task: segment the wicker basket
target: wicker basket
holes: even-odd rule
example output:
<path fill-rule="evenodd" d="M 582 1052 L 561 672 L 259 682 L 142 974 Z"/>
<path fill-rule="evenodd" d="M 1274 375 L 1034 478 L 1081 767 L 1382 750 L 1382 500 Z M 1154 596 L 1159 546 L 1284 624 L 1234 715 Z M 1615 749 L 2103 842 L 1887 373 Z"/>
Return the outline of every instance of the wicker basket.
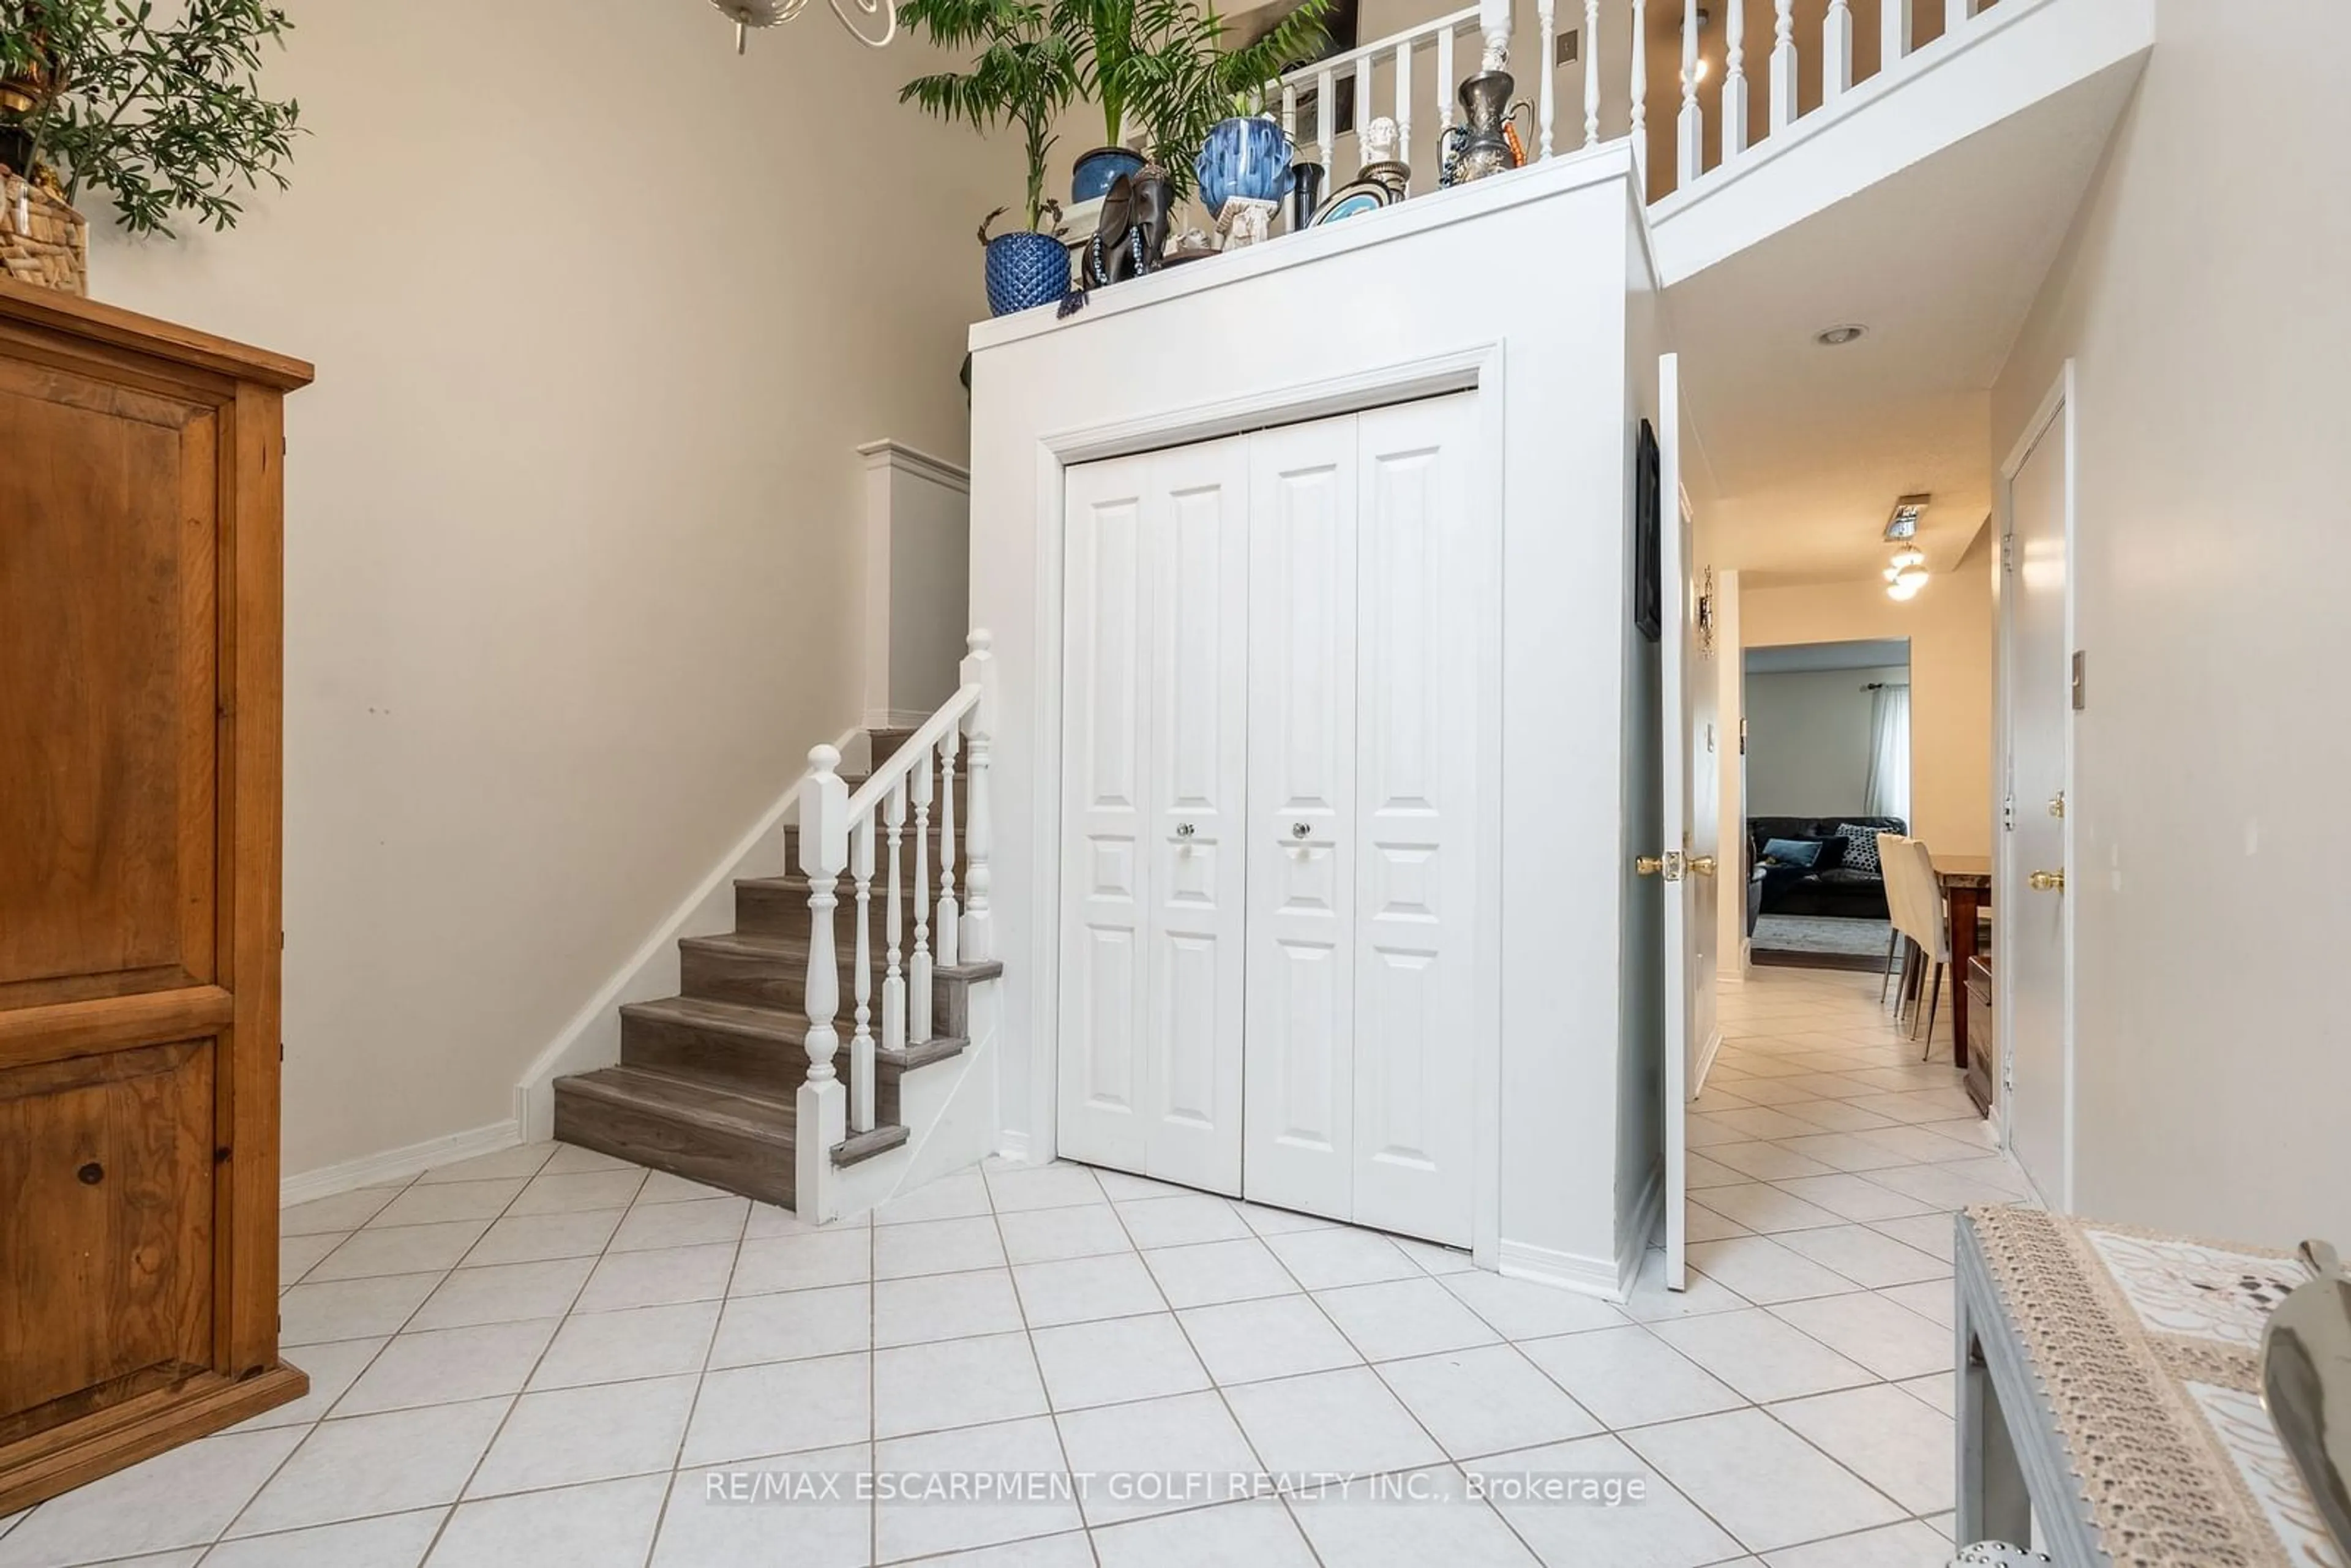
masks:
<path fill-rule="evenodd" d="M 0 165 L 0 269 L 9 279 L 80 295 L 87 294 L 88 261 L 88 224 L 82 215 L 38 183 L 28 181 Z"/>

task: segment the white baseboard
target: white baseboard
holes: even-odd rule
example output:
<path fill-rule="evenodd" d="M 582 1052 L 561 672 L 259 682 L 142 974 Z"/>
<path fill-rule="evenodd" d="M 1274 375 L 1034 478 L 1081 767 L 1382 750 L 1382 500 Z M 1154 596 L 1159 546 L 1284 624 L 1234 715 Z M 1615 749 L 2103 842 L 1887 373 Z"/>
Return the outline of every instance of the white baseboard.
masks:
<path fill-rule="evenodd" d="M 1616 1302 L 1625 1299 L 1615 1260 L 1565 1252 L 1532 1244 L 1504 1239 L 1499 1244 L 1498 1271 L 1505 1276 L 1544 1283 Z"/>
<path fill-rule="evenodd" d="M 524 1142 L 517 1123 L 510 1119 L 289 1176 L 281 1180 L 281 1207 L 292 1205 L 406 1178 L 432 1167 L 496 1152 Z"/>
<path fill-rule="evenodd" d="M 1630 1216 L 1620 1228 L 1617 1255 L 1614 1263 L 1618 1289 L 1613 1299 L 1620 1301 L 1628 1299 L 1637 1281 L 1643 1259 L 1651 1239 L 1657 1235 L 1665 1220 L 1665 1194 L 1663 1162 L 1652 1166 Z"/>
<path fill-rule="evenodd" d="M 1006 1160 L 1027 1162 L 1030 1157 L 1030 1140 L 1027 1131 L 1000 1130 L 997 1139 L 996 1155 Z"/>
<path fill-rule="evenodd" d="M 1703 1090 L 1706 1080 L 1723 1043 L 1724 1036 L 1719 1023 L 1699 1051 L 1692 1082 L 1688 1086 L 1689 1098 L 1694 1100 Z"/>
<path fill-rule="evenodd" d="M 533 1060 L 516 1084 L 517 1121 L 522 1137 L 540 1141 L 553 1136 L 553 1082 L 557 1078 L 616 1064 L 620 1060 L 620 1006 L 629 1002 L 653 1000 L 675 995 L 681 987 L 679 937 L 726 934 L 734 928 L 733 883 L 737 878 L 781 873 L 783 829 L 795 815 L 802 772 L 733 848 Z M 835 744 L 842 755 L 842 772 L 861 772 L 870 767 L 870 740 L 864 728 L 846 732 Z"/>

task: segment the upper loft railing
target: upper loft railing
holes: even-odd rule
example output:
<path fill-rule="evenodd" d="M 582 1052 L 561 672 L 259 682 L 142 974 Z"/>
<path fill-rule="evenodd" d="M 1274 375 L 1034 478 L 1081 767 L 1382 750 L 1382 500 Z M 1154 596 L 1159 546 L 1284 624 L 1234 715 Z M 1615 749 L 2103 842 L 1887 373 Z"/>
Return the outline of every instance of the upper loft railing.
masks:
<path fill-rule="evenodd" d="M 1960 42 L 1993 0 L 1830 0 L 1817 27 L 1799 26 L 1795 0 L 1537 0 L 1531 23 L 1509 0 L 1485 0 L 1288 74 L 1265 89 L 1263 107 L 1278 113 L 1301 161 L 1324 165 L 1329 191 L 1362 173 L 1373 152 L 1364 131 L 1380 118 L 1394 123 L 1397 160 L 1410 167 L 1409 193 L 1436 189 L 1444 132 L 1458 119 L 1457 87 L 1500 46 L 1530 113 L 1524 141 L 1528 162 L 1629 137 L 1642 161 L 1651 203 L 1724 176 L 1777 135 L 1837 115 L 1853 88 L 1874 76 L 1890 83 Z M 1556 62 L 1563 28 L 1576 35 L 1573 63 Z M 1771 20 L 1750 41 L 1749 10 Z M 1353 105 L 1343 105 L 1341 89 L 1352 84 Z M 2012 8 L 2035 0 L 2001 0 Z"/>

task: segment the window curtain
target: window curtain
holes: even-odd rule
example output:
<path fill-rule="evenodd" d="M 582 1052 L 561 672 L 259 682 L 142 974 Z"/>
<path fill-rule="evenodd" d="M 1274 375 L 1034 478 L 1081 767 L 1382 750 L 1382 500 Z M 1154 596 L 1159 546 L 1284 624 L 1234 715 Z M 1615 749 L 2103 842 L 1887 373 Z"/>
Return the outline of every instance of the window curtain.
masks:
<path fill-rule="evenodd" d="M 1886 684 L 1873 691 L 1872 745 L 1865 796 L 1865 813 L 1872 816 L 1898 818 L 1916 830 L 1910 820 L 1911 749 L 1910 743 L 1910 688 L 1906 685 Z"/>

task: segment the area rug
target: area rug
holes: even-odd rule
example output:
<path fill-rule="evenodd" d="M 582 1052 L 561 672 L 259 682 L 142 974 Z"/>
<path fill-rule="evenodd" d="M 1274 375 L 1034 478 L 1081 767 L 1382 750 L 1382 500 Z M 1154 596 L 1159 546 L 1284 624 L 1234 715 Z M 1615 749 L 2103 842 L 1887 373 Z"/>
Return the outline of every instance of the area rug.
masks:
<path fill-rule="evenodd" d="M 1767 914 L 1759 915 L 1751 937 L 1752 956 L 1757 962 L 1772 963 L 1774 955 L 1785 955 L 1793 962 L 1819 965 L 1825 959 L 1844 960 L 1834 967 L 1883 967 L 1892 930 L 1887 921 L 1820 916 L 1792 916 Z"/>

